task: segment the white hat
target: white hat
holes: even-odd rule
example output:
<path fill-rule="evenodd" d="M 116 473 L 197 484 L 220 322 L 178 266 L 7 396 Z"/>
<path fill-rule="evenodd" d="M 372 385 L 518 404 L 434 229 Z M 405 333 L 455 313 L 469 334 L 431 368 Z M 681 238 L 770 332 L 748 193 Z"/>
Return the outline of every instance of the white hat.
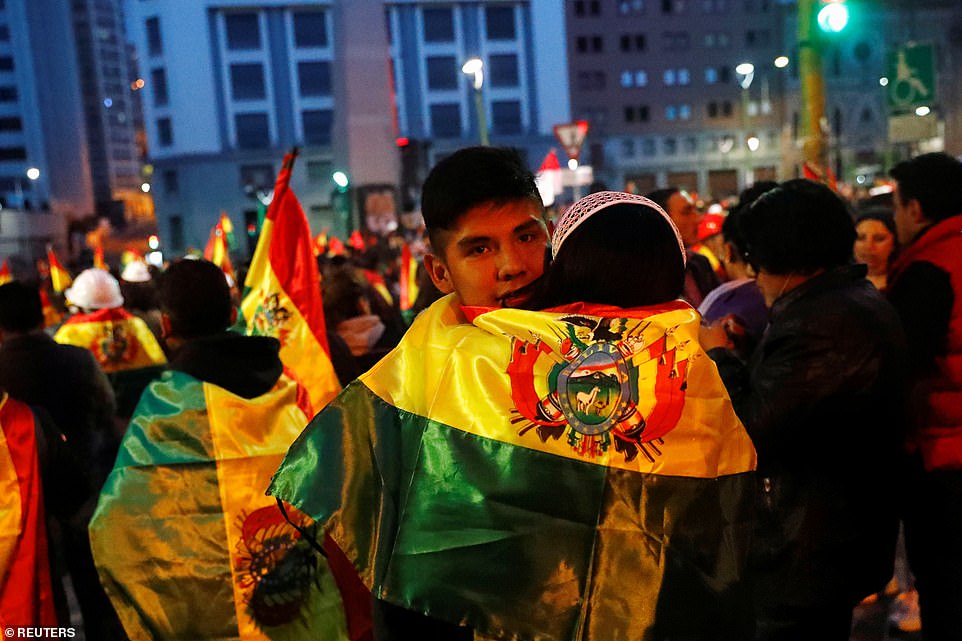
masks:
<path fill-rule="evenodd" d="M 68 301 L 76 306 L 86 309 L 105 309 L 119 307 L 123 305 L 124 300 L 121 294 L 118 281 L 108 272 L 97 268 L 90 268 L 83 271 L 74 281 L 72 286 L 66 289 L 65 294 Z"/>
<path fill-rule="evenodd" d="M 667 213 L 655 202 L 643 196 L 625 192 L 601 191 L 589 195 L 573 203 L 563 214 L 559 220 L 552 236 L 551 244 L 552 248 L 552 258 L 556 258 L 564 241 L 578 226 L 592 215 L 610 206 L 621 204 L 639 204 L 651 209 L 660 214 L 670 226 L 676 237 L 684 263 L 688 262 L 683 241 L 677 228 Z"/>
<path fill-rule="evenodd" d="M 133 260 L 125 266 L 121 274 L 121 279 L 126 282 L 137 283 L 147 282 L 151 280 L 151 276 L 147 266 L 143 261 L 137 260 Z"/>

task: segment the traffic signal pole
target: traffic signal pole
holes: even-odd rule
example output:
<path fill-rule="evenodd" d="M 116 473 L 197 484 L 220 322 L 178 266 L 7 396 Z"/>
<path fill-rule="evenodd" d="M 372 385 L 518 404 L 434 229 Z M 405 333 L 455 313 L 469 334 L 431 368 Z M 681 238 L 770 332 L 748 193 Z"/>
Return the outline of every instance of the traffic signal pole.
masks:
<path fill-rule="evenodd" d="M 803 143 L 803 160 L 820 176 L 825 176 L 827 153 L 825 129 L 825 91 L 822 60 L 816 29 L 816 8 L 820 4 L 819 0 L 798 0 L 798 28 L 799 70 L 802 94 L 801 131 Z"/>

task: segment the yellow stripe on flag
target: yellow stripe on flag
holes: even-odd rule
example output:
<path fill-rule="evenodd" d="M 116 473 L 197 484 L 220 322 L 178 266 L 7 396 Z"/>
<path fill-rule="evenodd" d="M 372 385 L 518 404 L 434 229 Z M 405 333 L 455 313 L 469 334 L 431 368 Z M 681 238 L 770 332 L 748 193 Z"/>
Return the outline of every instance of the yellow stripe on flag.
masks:
<path fill-rule="evenodd" d="M 323 639 L 347 639 L 346 624 L 338 590 L 325 562 L 318 566 L 318 577 L 308 576 L 306 567 L 299 567 L 289 557 L 278 571 L 290 585 L 280 586 L 276 577 L 264 577 L 268 561 L 278 561 L 297 544 L 300 535 L 283 517 L 273 498 L 265 495 L 264 491 L 287 450 L 299 434 L 308 417 L 296 407 L 296 384 L 283 376 L 272 391 L 255 399 L 244 399 L 214 385 L 203 384 L 208 416 L 231 564 L 233 595 L 240 638 L 246 641 L 276 641 L 280 639 L 296 639 L 307 633 Z M 289 517 L 306 525 L 310 521 L 294 508 L 289 508 Z M 255 612 L 259 621 L 276 621 L 267 633 L 253 617 Z M 274 582 L 270 589 L 260 583 L 266 579 Z"/>
<path fill-rule="evenodd" d="M 4 431 L 0 424 L 0 578 L 5 578 L 18 542 L 21 535 L 21 521 L 22 517 L 20 487 L 15 467 L 9 450 Z M 6 403 L 9 397 L 5 392 L 0 399 L 0 409 Z"/>

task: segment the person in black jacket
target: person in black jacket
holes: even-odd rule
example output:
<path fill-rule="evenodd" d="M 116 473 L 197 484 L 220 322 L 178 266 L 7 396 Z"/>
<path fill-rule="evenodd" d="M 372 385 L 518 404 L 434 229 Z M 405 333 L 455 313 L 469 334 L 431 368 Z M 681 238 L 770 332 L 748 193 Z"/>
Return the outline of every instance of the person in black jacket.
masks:
<path fill-rule="evenodd" d="M 737 411 L 758 450 L 757 518 L 750 562 L 755 585 L 756 639 L 764 641 L 814 639 L 845 641 L 849 638 L 853 608 L 864 597 L 883 588 L 892 573 L 898 519 L 894 500 L 895 468 L 904 426 L 904 338 L 896 312 L 865 277 L 865 266 L 852 264 L 854 226 L 843 202 L 826 186 L 806 180 L 792 180 L 765 194 L 744 213 L 740 225 L 746 241 L 748 258 L 770 310 L 770 325 L 746 368 L 733 355 L 723 327 L 703 328 L 701 343 L 718 365 Z"/>

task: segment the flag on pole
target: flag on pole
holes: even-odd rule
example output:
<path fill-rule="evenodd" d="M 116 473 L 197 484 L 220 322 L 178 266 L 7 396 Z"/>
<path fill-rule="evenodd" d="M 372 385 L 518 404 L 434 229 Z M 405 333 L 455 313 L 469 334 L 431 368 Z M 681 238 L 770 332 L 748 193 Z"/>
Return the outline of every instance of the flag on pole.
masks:
<path fill-rule="evenodd" d="M 316 235 L 313 240 L 313 252 L 316 257 L 325 254 L 327 250 L 328 240 L 326 228 L 325 230 Z"/>
<path fill-rule="evenodd" d="M 399 306 L 401 311 L 405 311 L 411 308 L 418 294 L 417 273 L 418 263 L 413 257 L 409 244 L 405 242 L 402 246 L 401 251 L 401 259 L 399 283 L 400 297 Z"/>
<path fill-rule="evenodd" d="M 308 222 L 298 201 L 289 184 L 297 151 L 286 154 L 275 185 L 273 199 L 267 212 L 245 283 L 245 294 L 241 307 L 247 334 L 275 336 L 281 343 L 280 357 L 288 374 L 302 386 L 310 406 L 304 409 L 310 417 L 341 390 L 329 356 L 320 285 L 320 275 L 312 249 L 312 240 Z"/>
<path fill-rule="evenodd" d="M 222 213 L 221 217 L 211 230 L 204 252 L 204 258 L 218 266 L 232 280 L 237 280 L 229 253 L 230 247 L 229 237 L 232 236 L 232 225 L 226 215 Z"/>
<path fill-rule="evenodd" d="M 104 256 L 104 249 L 102 245 L 98 245 L 94 247 L 93 258 L 93 267 L 105 271 L 110 271 L 106 264 Z"/>
<path fill-rule="evenodd" d="M 13 280 L 9 265 L 7 259 L 5 258 L 0 266 L 0 285 L 2 285 L 10 282 Z"/>
<path fill-rule="evenodd" d="M 233 250 L 237 248 L 237 243 L 232 223 L 226 212 L 222 211 L 220 216 L 219 223 L 224 235 L 229 250 Z"/>
<path fill-rule="evenodd" d="M 61 264 L 54 252 L 52 246 L 47 245 L 47 254 L 51 284 L 55 292 L 60 293 L 67 289 L 72 283 L 72 278 L 67 270 Z"/>
<path fill-rule="evenodd" d="M 441 299 L 417 317 L 397 348 L 355 381 L 313 420 L 290 449 L 267 492 L 307 512 L 346 551 L 377 598 L 445 620 L 469 624 L 482 636 L 604 641 L 619 638 L 743 638 L 750 633 L 752 613 L 743 574 L 752 524 L 755 452 L 714 365 L 698 344 L 699 315 L 681 301 L 635 310 L 577 304 L 542 312 L 502 309 L 476 315 L 472 326 L 458 320 L 459 308 L 453 295 Z"/>

